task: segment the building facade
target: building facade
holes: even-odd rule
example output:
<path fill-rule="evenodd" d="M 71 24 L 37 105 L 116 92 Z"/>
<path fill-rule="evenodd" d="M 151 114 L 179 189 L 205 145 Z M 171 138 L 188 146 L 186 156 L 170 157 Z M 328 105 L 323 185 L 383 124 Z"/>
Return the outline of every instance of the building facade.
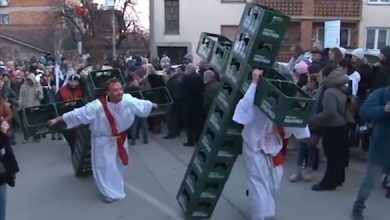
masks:
<path fill-rule="evenodd" d="M 234 37 L 246 2 L 252 2 L 274 8 L 283 12 L 291 16 L 292 20 L 284 40 L 279 56 L 279 60 L 287 60 L 291 55 L 290 48 L 292 45 L 299 44 L 305 49 L 309 49 L 314 41 L 324 41 L 324 22 L 331 20 L 341 20 L 341 34 L 340 43 L 342 47 L 349 48 L 358 47 L 359 25 L 361 18 L 362 0 L 255 0 L 251 1 L 245 0 L 201 0 L 197 1 L 185 0 L 152 0 L 150 5 L 151 15 L 151 55 L 156 56 L 174 50 L 178 52 L 173 53 L 175 58 L 187 51 L 195 54 L 197 44 L 200 32 L 206 32 L 219 33 L 233 39 Z"/>
<path fill-rule="evenodd" d="M 7 56 L 9 58 L 13 58 L 17 57 L 26 58 L 33 55 L 40 55 L 44 53 L 53 51 L 56 26 L 56 17 L 63 3 L 63 0 L 0 0 L 0 48 L 3 56 Z"/>
<path fill-rule="evenodd" d="M 362 11 L 362 19 L 360 23 L 359 42 L 359 47 L 369 50 L 377 50 L 381 48 L 386 45 L 390 45 L 390 0 L 363 0 Z"/>

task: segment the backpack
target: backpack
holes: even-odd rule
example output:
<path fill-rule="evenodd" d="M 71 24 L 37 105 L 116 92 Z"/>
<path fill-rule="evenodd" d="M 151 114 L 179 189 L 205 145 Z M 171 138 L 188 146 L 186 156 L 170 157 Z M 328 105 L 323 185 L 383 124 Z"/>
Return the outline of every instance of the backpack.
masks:
<path fill-rule="evenodd" d="M 340 89 L 341 92 L 347 96 L 345 106 L 346 111 L 345 114 L 346 119 L 347 123 L 351 123 L 355 124 L 356 122 L 356 117 L 359 111 L 359 104 L 358 97 L 353 95 L 352 92 L 352 80 L 350 80 L 348 84 L 347 91 L 345 91 L 342 89 Z"/>

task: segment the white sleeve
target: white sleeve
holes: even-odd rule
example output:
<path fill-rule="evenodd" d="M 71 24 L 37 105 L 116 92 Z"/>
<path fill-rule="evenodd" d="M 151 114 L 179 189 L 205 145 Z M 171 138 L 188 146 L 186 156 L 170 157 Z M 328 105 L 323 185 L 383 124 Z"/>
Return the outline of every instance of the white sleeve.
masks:
<path fill-rule="evenodd" d="M 147 100 L 143 100 L 132 97 L 130 94 L 125 94 L 124 97 L 126 100 L 126 102 L 130 104 L 132 110 L 136 116 L 140 117 L 145 118 L 149 116 L 151 112 L 153 107 L 153 103 Z"/>
<path fill-rule="evenodd" d="M 100 104 L 98 100 L 96 100 L 91 102 L 80 108 L 75 109 L 72 111 L 66 113 L 62 116 L 64 121 L 66 124 L 68 129 L 71 128 L 76 127 L 83 124 L 84 125 L 89 124 L 94 120 L 96 115 L 96 111 L 98 108 L 99 104 Z"/>
<path fill-rule="evenodd" d="M 283 128 L 285 129 L 286 137 L 284 138 L 287 138 L 291 136 L 293 136 L 297 139 L 302 139 L 309 138 L 310 136 L 310 131 L 308 127 L 309 126 L 307 126 L 303 128 L 293 127 L 287 127 Z"/>
<path fill-rule="evenodd" d="M 233 117 L 233 121 L 240 124 L 245 125 L 249 123 L 253 120 L 254 116 L 255 109 L 254 100 L 256 92 L 257 85 L 253 83 L 251 83 L 243 98 L 240 100 L 236 107 Z"/>

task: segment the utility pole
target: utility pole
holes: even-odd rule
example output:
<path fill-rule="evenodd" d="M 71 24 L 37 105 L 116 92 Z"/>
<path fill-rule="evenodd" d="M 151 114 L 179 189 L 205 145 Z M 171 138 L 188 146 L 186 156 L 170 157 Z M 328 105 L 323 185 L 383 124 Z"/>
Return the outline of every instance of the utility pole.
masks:
<path fill-rule="evenodd" d="M 116 25 L 115 6 L 115 0 L 106 0 L 106 5 L 108 9 L 112 10 L 112 55 L 114 61 L 116 58 L 116 29 L 115 25 Z"/>

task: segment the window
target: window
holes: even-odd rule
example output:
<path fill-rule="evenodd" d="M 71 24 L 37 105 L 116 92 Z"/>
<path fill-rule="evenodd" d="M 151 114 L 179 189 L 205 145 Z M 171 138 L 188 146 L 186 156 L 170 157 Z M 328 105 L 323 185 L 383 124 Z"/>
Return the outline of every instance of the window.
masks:
<path fill-rule="evenodd" d="M 179 9 L 179 0 L 165 0 L 165 34 L 179 34 L 179 29 L 180 23 L 179 16 L 180 18 Z"/>
<path fill-rule="evenodd" d="M 0 24 L 9 24 L 10 20 L 9 15 L 7 14 L 0 14 Z"/>
<path fill-rule="evenodd" d="M 348 28 L 342 27 L 340 31 L 340 47 L 350 47 L 351 45 L 351 28 Z M 316 40 L 317 41 L 324 42 L 324 35 L 325 37 L 324 29 L 323 27 L 319 27 L 318 29 L 317 27 Z"/>
<path fill-rule="evenodd" d="M 376 50 L 381 48 L 387 45 L 390 45 L 390 28 L 368 28 L 366 34 L 365 50 L 366 49 L 371 49 Z"/>
<path fill-rule="evenodd" d="M 233 41 L 234 41 L 238 28 L 238 26 L 230 25 L 222 25 L 221 28 L 221 35 L 222 35 Z"/>
<path fill-rule="evenodd" d="M 368 4 L 390 4 L 390 0 L 368 0 Z"/>

